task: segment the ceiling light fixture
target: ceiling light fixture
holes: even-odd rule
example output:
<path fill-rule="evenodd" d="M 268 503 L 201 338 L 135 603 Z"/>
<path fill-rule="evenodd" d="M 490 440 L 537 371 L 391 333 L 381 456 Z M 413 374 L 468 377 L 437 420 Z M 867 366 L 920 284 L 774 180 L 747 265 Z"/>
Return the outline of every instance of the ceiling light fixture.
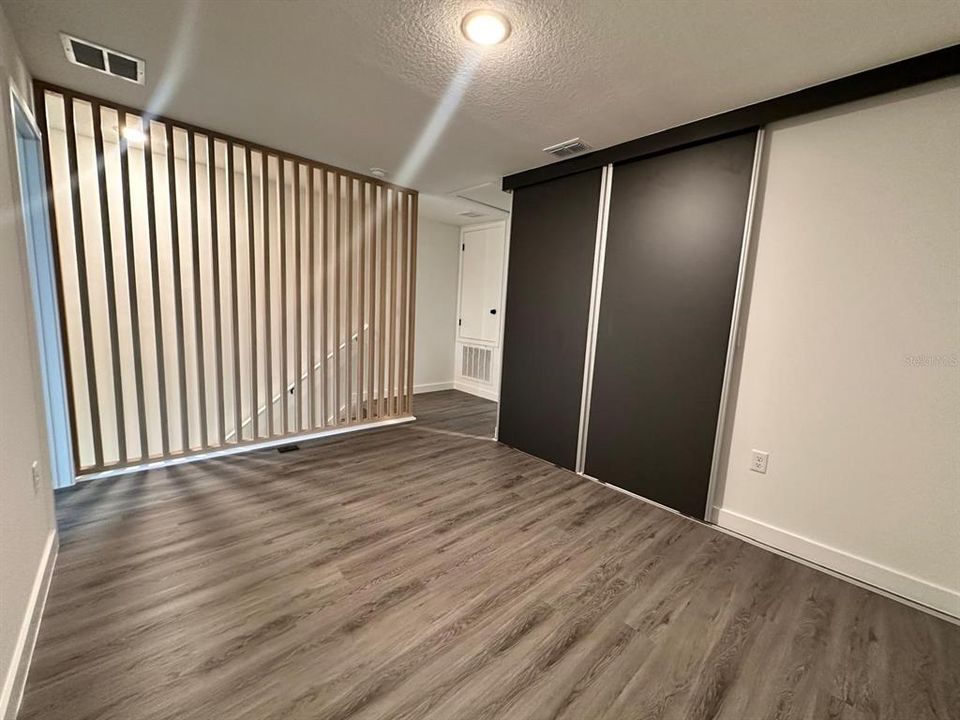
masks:
<path fill-rule="evenodd" d="M 511 31 L 510 23 L 505 16 L 498 12 L 491 10 L 475 10 L 465 16 L 461 24 L 461 30 L 467 39 L 479 45 L 490 46 L 503 42 L 509 35 Z"/>

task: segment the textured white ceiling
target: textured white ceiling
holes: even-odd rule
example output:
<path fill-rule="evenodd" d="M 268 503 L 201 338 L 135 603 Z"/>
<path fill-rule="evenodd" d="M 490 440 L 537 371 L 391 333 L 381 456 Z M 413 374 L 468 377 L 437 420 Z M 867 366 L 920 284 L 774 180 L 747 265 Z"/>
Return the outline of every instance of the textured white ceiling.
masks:
<path fill-rule="evenodd" d="M 955 43 L 960 39 L 960 4 L 954 0 L 666 0 L 273 0 L 0 0 L 34 76 L 361 172 L 375 165 L 390 170 L 394 179 L 431 194 L 449 195 L 549 161 L 541 148 L 577 135 L 599 148 L 816 83 Z M 146 59 L 146 86 L 140 87 L 67 64 L 57 32 L 65 31 Z M 460 36 L 459 22 L 468 9 L 496 7 L 512 19 L 513 33 L 505 44 L 478 53 Z M 435 111 L 452 83 L 454 91 L 449 124 L 440 121 Z M 423 152 L 410 177 L 396 177 L 414 148 Z M 431 141 L 417 141 L 429 126 Z"/>

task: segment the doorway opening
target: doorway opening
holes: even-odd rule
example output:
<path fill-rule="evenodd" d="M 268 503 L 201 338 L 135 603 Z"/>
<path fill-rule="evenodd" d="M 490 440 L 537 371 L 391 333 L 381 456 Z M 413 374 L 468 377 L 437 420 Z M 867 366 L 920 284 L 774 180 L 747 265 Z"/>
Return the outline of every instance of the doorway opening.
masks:
<path fill-rule="evenodd" d="M 10 94 L 18 169 L 21 215 L 28 262 L 39 352 L 53 488 L 67 487 L 74 484 L 75 477 L 64 371 L 62 342 L 52 241 L 50 230 L 43 160 L 41 133 L 28 106 L 11 85 Z"/>

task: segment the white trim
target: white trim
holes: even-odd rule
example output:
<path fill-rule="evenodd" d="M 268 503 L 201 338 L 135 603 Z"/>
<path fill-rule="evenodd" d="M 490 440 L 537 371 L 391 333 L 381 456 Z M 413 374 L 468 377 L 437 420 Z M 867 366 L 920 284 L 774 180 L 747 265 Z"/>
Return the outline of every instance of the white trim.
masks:
<path fill-rule="evenodd" d="M 64 366 L 64 344 L 61 330 L 59 301 L 56 296 L 55 255 L 49 223 L 47 188 L 41 176 L 39 189 L 41 210 L 33 220 L 39 220 L 43 237 L 28 232 L 27 218 L 38 199 L 24 196 L 24 168 L 21 164 L 21 126 L 25 123 L 39 154 L 39 174 L 46 173 L 42 149 L 43 136 L 30 107 L 11 79 L 7 77 L 6 84 L 9 89 L 11 128 L 9 151 L 15 159 L 16 177 L 12 184 L 15 206 L 21 209 L 15 216 L 30 282 L 30 303 L 33 319 L 33 339 L 38 352 L 41 381 L 41 398 L 44 408 L 43 419 L 47 432 L 50 479 L 53 487 L 66 487 L 73 484 L 75 475 L 73 439 Z M 42 257 L 50 256 L 50 264 L 42 263 Z M 45 332 L 53 333 L 51 339 Z"/>
<path fill-rule="evenodd" d="M 506 219 L 499 219 L 501 220 L 487 221 L 481 223 L 467 224 L 459 226 L 461 231 L 461 238 L 464 230 L 481 230 L 497 228 L 505 225 L 507 221 Z"/>
<path fill-rule="evenodd" d="M 23 114 L 25 119 L 38 140 L 43 139 L 43 134 L 35 118 L 29 102 L 22 95 L 14 82 L 8 79 L 8 85 L 11 98 L 11 107 L 15 103 L 19 108 Z M 16 129 L 16 122 L 17 118 L 13 114 L 14 130 Z"/>
<path fill-rule="evenodd" d="M 856 556 L 759 522 L 720 507 L 712 510 L 724 523 L 716 524 L 699 520 L 656 502 L 583 473 L 578 473 L 581 477 L 632 498 L 657 507 L 687 520 L 707 527 L 860 587 L 952 623 L 960 625 L 960 593 L 926 582 Z M 922 594 L 916 590 L 926 590 Z"/>
<path fill-rule="evenodd" d="M 454 384 L 454 389 L 464 392 L 496 402 L 500 400 L 497 392 L 488 386 L 479 384 L 471 383 L 461 379 L 457 379 Z"/>
<path fill-rule="evenodd" d="M 597 330 L 602 290 L 610 200 L 613 177 L 613 164 L 604 167 L 602 172 L 595 244 L 595 252 L 592 273 L 590 305 L 586 332 L 585 353 L 578 435 L 578 445 L 575 466 L 577 472 L 584 472 L 592 393 L 594 366 L 597 342 Z"/>
<path fill-rule="evenodd" d="M 411 422 L 417 419 L 414 415 L 394 418 L 369 423 L 333 428 L 315 432 L 270 439 L 262 442 L 230 447 L 184 456 L 102 471 L 79 476 L 78 482 L 119 476 L 151 469 L 161 468 L 215 458 L 239 454 L 312 440 L 360 431 L 373 429 Z"/>
<path fill-rule="evenodd" d="M 52 577 L 58 554 L 59 544 L 57 530 L 53 529 L 49 533 L 43 555 L 36 574 L 26 612 L 21 625 L 14 651 L 0 694 L 0 720 L 14 720 L 18 713 L 45 605 L 49 592 Z"/>
<path fill-rule="evenodd" d="M 440 391 L 454 389 L 455 385 L 454 380 L 442 382 L 427 383 L 415 385 L 413 391 L 415 395 Z"/>
<path fill-rule="evenodd" d="M 738 537 L 761 544 L 773 550 L 873 590 L 899 601 L 948 619 L 955 623 L 960 622 L 960 593 L 842 550 L 723 508 L 716 508 L 717 527 L 730 531 Z"/>
<path fill-rule="evenodd" d="M 754 223 L 755 207 L 757 197 L 765 131 L 761 127 L 757 132 L 752 170 L 738 266 L 738 272 L 732 312 L 721 392 L 704 513 L 704 518 L 710 522 L 718 522 L 714 512 L 716 495 L 724 474 L 724 465 L 721 461 L 725 454 L 724 447 L 727 414 L 735 402 L 735 398 L 731 398 L 731 379 L 739 344 L 743 298 Z"/>
<path fill-rule="evenodd" d="M 500 391 L 502 386 L 505 328 L 506 322 L 507 292 L 512 221 L 512 210 L 505 221 L 504 232 L 504 241 L 501 296 L 501 320 L 499 328 L 499 354 L 497 372 L 497 411 L 493 438 L 498 440 L 500 417 Z"/>

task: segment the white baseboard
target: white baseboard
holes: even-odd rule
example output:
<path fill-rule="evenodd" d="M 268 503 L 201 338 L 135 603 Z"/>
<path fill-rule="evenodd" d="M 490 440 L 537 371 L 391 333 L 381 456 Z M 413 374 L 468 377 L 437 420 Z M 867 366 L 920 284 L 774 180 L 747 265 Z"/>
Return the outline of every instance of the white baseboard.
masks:
<path fill-rule="evenodd" d="M 448 382 L 427 383 L 416 385 L 414 385 L 414 394 L 420 394 L 453 389 L 454 389 L 454 381 L 446 381 Z"/>
<path fill-rule="evenodd" d="M 141 472 L 146 470 L 196 462 L 208 459 L 252 452 L 312 440 L 386 427 L 415 421 L 416 417 L 412 415 L 398 417 L 358 424 L 340 426 L 329 429 L 275 438 L 254 443 L 226 447 L 205 452 L 159 460 L 141 464 L 106 470 L 79 476 L 76 481 L 81 482 Z"/>
<path fill-rule="evenodd" d="M 717 525 L 737 534 L 810 562 L 827 570 L 859 581 L 890 595 L 933 610 L 955 619 L 960 619 L 960 593 L 844 551 L 729 510 L 716 508 Z"/>
<path fill-rule="evenodd" d="M 496 402 L 499 400 L 498 393 L 492 388 L 477 384 L 471 383 L 459 379 L 454 381 L 454 388 L 458 390 Z"/>
<path fill-rule="evenodd" d="M 14 720 L 18 713 L 43 612 L 50 586 L 59 546 L 56 529 L 50 531 L 41 561 L 38 568 L 25 615 L 22 621 L 20 631 L 14 653 L 0 692 L 0 720 Z"/>

